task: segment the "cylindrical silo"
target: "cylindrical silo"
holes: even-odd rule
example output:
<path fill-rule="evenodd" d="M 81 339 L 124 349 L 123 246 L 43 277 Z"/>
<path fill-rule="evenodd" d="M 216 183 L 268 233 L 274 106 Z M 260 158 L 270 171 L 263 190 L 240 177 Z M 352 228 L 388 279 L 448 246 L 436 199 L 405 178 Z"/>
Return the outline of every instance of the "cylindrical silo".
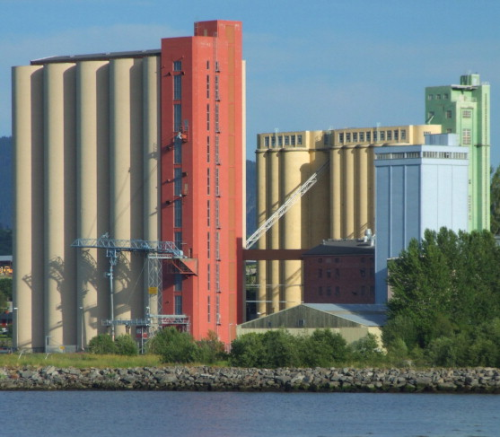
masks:
<path fill-rule="evenodd" d="M 46 344 L 49 348 L 58 348 L 68 345 L 76 345 L 76 271 L 75 267 L 76 257 L 74 249 L 70 246 L 76 235 L 75 173 L 75 64 L 53 63 L 45 67 L 44 87 L 45 107 L 45 154 L 44 158 L 45 176 L 44 194 L 45 202 L 44 214 L 45 238 L 45 326 Z"/>
<path fill-rule="evenodd" d="M 354 183 L 354 147 L 350 146 L 343 147 L 343 220 L 344 226 L 342 238 L 347 238 L 351 239 L 355 237 L 354 232 L 354 200 L 355 194 Z"/>
<path fill-rule="evenodd" d="M 38 66 L 13 67 L 12 74 L 13 129 L 14 221 L 16 225 L 13 242 L 13 253 L 14 273 L 13 277 L 14 321 L 13 344 L 17 349 L 38 349 L 44 346 L 43 329 L 43 289 L 44 285 L 43 244 L 43 140 L 43 68 Z"/>
<path fill-rule="evenodd" d="M 330 237 L 334 239 L 338 239 L 342 238 L 342 230 L 343 226 L 342 217 L 342 180 L 343 182 L 342 173 L 342 147 L 334 146 L 330 151 L 330 190 L 331 206 L 330 219 L 331 223 L 330 228 Z"/>
<path fill-rule="evenodd" d="M 257 229 L 265 223 L 267 216 L 267 167 L 268 161 L 266 152 L 258 150 L 256 154 L 256 170 L 257 176 L 256 180 L 257 184 Z M 257 277 L 258 287 L 256 295 L 257 304 L 256 306 L 257 312 L 260 316 L 266 314 L 267 308 L 266 302 L 268 298 L 267 293 L 267 261 L 257 261 Z M 266 249 L 266 242 L 267 238 L 265 234 L 258 240 L 257 247 L 258 249 L 262 250 Z"/>
<path fill-rule="evenodd" d="M 98 117 L 102 110 L 103 101 L 107 101 L 107 88 L 106 83 L 99 79 L 102 70 L 107 71 L 108 62 L 102 61 L 89 61 L 77 63 L 77 192 L 78 216 L 77 237 L 82 238 L 96 238 L 105 233 L 99 223 L 104 212 L 98 206 L 99 192 L 107 190 L 108 184 L 102 186 L 98 171 L 100 155 L 100 149 L 107 146 L 103 144 L 99 131 L 108 129 L 101 124 L 108 120 Z M 77 321 L 78 341 L 79 349 L 84 349 L 89 340 L 98 334 L 104 314 L 100 314 L 98 293 L 107 293 L 107 285 L 103 277 L 104 270 L 100 270 L 98 264 L 98 256 L 102 249 L 85 249 L 77 251 L 78 314 Z"/>
<path fill-rule="evenodd" d="M 267 184 L 267 217 L 270 217 L 280 206 L 281 201 L 280 192 L 281 179 L 280 164 L 280 151 L 271 148 L 267 154 L 267 175 L 266 180 Z M 268 288 L 267 307 L 266 314 L 270 314 L 279 311 L 280 307 L 280 260 L 273 260 L 268 262 L 268 270 L 267 274 L 268 284 Z M 280 249 L 280 221 L 278 221 L 267 231 L 267 248 L 276 249 Z"/>

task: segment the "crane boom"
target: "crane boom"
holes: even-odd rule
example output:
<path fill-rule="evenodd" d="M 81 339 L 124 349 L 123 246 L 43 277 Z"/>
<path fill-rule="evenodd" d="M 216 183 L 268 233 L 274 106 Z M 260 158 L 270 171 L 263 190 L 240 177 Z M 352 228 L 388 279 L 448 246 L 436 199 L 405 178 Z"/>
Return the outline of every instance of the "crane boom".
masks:
<path fill-rule="evenodd" d="M 247 249 L 251 248 L 260 238 L 263 235 L 306 193 L 314 186 L 318 179 L 318 176 L 328 167 L 329 161 L 326 161 L 323 165 L 316 170 L 301 186 L 294 191 L 278 209 L 247 239 L 246 244 Z"/>

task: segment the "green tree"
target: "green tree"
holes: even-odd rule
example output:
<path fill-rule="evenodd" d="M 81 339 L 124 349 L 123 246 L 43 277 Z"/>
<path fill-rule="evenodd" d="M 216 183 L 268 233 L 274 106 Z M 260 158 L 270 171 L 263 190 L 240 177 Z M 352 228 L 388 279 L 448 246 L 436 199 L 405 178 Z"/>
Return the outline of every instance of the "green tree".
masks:
<path fill-rule="evenodd" d="M 7 302 L 12 301 L 12 278 L 0 278 L 0 311 L 5 311 L 7 308 Z"/>
<path fill-rule="evenodd" d="M 384 329 L 383 339 L 387 347 L 401 339 L 409 351 L 416 347 L 427 348 L 432 344 L 432 351 L 428 355 L 433 362 L 440 363 L 463 362 L 462 345 L 468 342 L 468 338 L 480 324 L 493 320 L 500 312 L 500 249 L 489 231 L 467 233 L 462 231 L 457 234 L 443 227 L 438 233 L 427 230 L 421 243 L 413 239 L 406 250 L 402 251 L 399 258 L 389 263 L 389 273 L 388 282 L 393 291 L 393 297 L 388 303 L 388 321 Z M 452 342 L 459 342 L 458 347 Z"/>
<path fill-rule="evenodd" d="M 339 333 L 334 333 L 328 329 L 317 329 L 309 336 L 305 336 L 300 339 L 299 347 L 300 351 L 300 360 L 301 364 L 307 367 L 329 367 L 346 360 L 349 352 L 346 341 Z"/>
<path fill-rule="evenodd" d="M 496 235 L 500 234 L 500 166 L 498 166 L 491 179 L 490 192 L 490 228 L 492 233 Z"/>
<path fill-rule="evenodd" d="M 263 334 L 249 333 L 243 335 L 236 339 L 231 344 L 231 350 L 229 356 L 229 364 L 236 367 L 260 367 L 258 368 L 264 367 L 265 359 L 265 352 L 263 342 Z"/>

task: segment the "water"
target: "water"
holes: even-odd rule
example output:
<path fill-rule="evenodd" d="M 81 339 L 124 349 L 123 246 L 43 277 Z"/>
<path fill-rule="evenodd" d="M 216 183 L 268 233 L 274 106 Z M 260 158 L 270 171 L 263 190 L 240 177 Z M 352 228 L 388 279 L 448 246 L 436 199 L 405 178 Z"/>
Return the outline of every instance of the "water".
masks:
<path fill-rule="evenodd" d="M 78 437 L 117 436 L 121 437 L 166 436 L 199 437 L 299 437 L 361 436 L 406 437 L 441 436 L 466 437 L 500 436 L 500 396 L 488 395 L 369 394 L 255 393 L 166 392 L 0 392 L 0 406 L 1 410 L 0 437 L 35 437 L 51 436 Z"/>

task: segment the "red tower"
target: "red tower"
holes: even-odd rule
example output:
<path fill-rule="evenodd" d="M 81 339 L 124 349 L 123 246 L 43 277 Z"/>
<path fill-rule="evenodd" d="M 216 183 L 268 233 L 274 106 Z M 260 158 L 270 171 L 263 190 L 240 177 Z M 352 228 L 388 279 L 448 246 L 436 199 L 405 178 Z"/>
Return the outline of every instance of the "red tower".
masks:
<path fill-rule="evenodd" d="M 242 258 L 244 182 L 243 119 L 243 92 L 242 29 L 241 22 L 229 21 L 195 22 L 195 37 L 163 38 L 161 54 L 161 212 L 162 216 L 161 239 L 175 242 L 189 259 L 189 269 L 164 268 L 163 314 L 182 314 L 189 317 L 192 335 L 197 339 L 205 338 L 210 330 L 216 332 L 222 342 L 229 343 L 235 338 L 236 323 L 242 322 L 241 304 L 243 267 Z"/>

